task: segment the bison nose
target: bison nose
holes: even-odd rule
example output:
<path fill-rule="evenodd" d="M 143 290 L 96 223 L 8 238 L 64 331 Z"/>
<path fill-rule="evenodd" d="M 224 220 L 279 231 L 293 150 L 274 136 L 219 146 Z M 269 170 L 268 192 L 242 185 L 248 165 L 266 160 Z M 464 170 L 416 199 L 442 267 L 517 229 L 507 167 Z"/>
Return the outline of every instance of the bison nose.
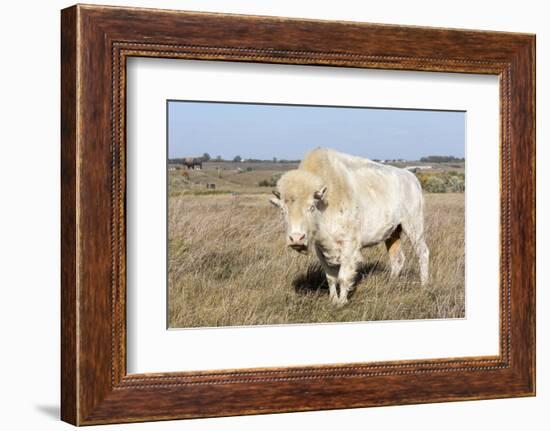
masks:
<path fill-rule="evenodd" d="M 289 235 L 289 245 L 304 245 L 305 243 L 305 233 L 293 233 Z"/>

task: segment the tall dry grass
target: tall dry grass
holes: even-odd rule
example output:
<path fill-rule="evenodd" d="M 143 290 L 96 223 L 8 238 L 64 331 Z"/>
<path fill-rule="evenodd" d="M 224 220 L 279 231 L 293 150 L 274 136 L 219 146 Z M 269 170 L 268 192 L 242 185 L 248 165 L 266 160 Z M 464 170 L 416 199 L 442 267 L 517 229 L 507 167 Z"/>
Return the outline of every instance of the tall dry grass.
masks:
<path fill-rule="evenodd" d="M 425 286 L 420 286 L 417 261 L 406 239 L 404 243 L 407 260 L 400 278 L 390 280 L 387 254 L 384 244 L 364 250 L 365 263 L 354 293 L 348 305 L 342 308 L 335 308 L 329 301 L 326 280 L 314 256 L 303 256 L 287 248 L 284 242 L 284 227 L 279 212 L 267 203 L 268 195 L 249 194 L 237 195 L 208 195 L 175 194 L 169 197 L 168 246 L 169 327 L 199 327 L 357 321 L 445 318 L 464 317 L 464 194 L 426 194 L 426 237 L 430 252 L 430 282 Z"/>

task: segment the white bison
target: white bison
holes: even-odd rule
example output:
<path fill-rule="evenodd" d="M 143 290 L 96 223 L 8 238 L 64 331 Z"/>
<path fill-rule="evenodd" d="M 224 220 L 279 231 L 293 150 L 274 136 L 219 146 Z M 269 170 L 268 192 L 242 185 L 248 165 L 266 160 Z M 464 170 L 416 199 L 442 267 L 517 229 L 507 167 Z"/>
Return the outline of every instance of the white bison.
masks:
<path fill-rule="evenodd" d="M 389 256 L 392 277 L 398 277 L 405 260 L 400 241 L 402 232 L 408 236 L 419 260 L 421 284 L 425 284 L 428 279 L 429 251 L 424 239 L 423 198 L 421 187 L 415 175 L 408 171 L 394 167 L 380 164 L 367 159 L 349 155 L 330 149 L 316 149 L 307 153 L 297 169 L 289 171 L 280 178 L 271 203 L 280 208 L 284 216 L 287 228 L 286 237 L 287 245 L 298 252 L 307 254 L 309 250 L 314 250 L 326 274 L 331 299 L 334 304 L 343 305 L 348 301 L 348 293 L 353 287 L 358 268 L 362 261 L 361 249 L 385 241 Z"/>

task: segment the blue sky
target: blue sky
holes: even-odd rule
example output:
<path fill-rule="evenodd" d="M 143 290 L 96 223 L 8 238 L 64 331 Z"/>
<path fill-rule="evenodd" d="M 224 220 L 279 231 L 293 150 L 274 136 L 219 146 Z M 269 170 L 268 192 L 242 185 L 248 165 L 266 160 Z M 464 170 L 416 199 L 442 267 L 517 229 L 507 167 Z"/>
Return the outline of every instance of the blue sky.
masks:
<path fill-rule="evenodd" d="M 300 159 L 310 148 L 327 147 L 372 159 L 400 159 L 415 160 L 428 155 L 450 155 L 464 158 L 465 146 L 465 112 L 365 108 L 319 107 L 292 105 L 271 105 L 168 101 L 168 136 L 169 158 L 199 155 L 209 153 L 213 158 L 220 155 L 225 159 L 233 159 L 237 154 L 243 158 L 272 159 Z"/>

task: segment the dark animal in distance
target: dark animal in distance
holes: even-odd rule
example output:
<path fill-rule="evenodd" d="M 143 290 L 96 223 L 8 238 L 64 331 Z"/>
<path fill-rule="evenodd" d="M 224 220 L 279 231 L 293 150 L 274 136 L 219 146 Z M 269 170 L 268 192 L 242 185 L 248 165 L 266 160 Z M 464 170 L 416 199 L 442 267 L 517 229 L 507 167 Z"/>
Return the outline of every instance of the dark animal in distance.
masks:
<path fill-rule="evenodd" d="M 183 160 L 183 164 L 189 169 L 197 170 L 201 170 L 202 168 L 203 163 L 203 159 L 198 157 L 185 157 Z"/>

